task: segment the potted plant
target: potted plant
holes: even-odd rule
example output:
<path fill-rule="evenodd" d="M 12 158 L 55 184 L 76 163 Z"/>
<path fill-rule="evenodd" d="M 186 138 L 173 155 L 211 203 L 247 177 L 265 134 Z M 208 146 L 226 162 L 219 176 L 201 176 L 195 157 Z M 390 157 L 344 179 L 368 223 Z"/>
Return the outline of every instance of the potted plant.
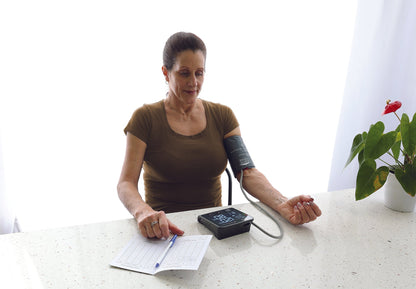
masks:
<path fill-rule="evenodd" d="M 383 115 L 391 113 L 395 114 L 399 121 L 399 124 L 396 130 L 384 133 L 385 126 L 382 121 L 372 124 L 367 132 L 360 133 L 354 137 L 351 151 L 345 166 L 347 166 L 358 154 L 359 169 L 357 174 L 355 196 L 356 200 L 364 199 L 379 189 L 385 184 L 389 174 L 396 178 L 400 185 L 407 194 L 415 199 L 416 189 L 416 165 L 415 161 L 416 149 L 416 112 L 411 122 L 406 113 L 403 113 L 401 119 L 395 112 L 402 106 L 400 101 L 392 102 L 388 99 Z M 379 160 L 378 165 L 375 160 Z"/>

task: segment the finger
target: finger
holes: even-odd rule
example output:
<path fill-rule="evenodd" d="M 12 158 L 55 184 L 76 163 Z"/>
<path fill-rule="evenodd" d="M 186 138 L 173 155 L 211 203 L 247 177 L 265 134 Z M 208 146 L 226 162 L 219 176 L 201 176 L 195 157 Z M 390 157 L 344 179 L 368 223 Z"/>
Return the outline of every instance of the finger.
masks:
<path fill-rule="evenodd" d="M 146 217 L 146 219 L 141 220 L 138 222 L 138 226 L 141 233 L 144 237 L 149 238 L 148 233 L 148 231 L 146 227 L 148 222 Z"/>
<path fill-rule="evenodd" d="M 301 195 L 294 197 L 288 200 L 288 203 L 293 206 L 297 206 L 298 203 L 311 202 L 313 201 L 313 198 L 309 196 L 304 195 Z"/>
<path fill-rule="evenodd" d="M 301 215 L 300 211 L 297 206 L 296 204 L 293 209 L 294 213 L 294 214 L 292 217 L 291 216 L 289 221 L 293 224 L 296 225 L 300 224 L 301 220 Z"/>
<path fill-rule="evenodd" d="M 180 236 L 182 236 L 184 233 L 184 231 L 180 229 L 174 224 L 172 223 L 168 220 L 169 228 L 170 232 L 172 232 L 172 234 L 176 234 Z"/>
<path fill-rule="evenodd" d="M 301 223 L 305 223 L 309 222 L 309 216 L 307 212 L 306 211 L 305 207 L 299 202 L 298 202 L 297 206 L 300 212 L 301 216 Z"/>
<path fill-rule="evenodd" d="M 151 222 L 151 225 L 153 229 L 153 231 L 156 237 L 160 239 L 161 238 L 168 238 L 169 236 L 169 234 L 166 214 L 165 215 L 164 211 L 160 211 L 155 215 L 156 220 Z"/>
<path fill-rule="evenodd" d="M 299 198 L 301 203 L 306 202 L 313 202 L 314 200 L 314 198 L 309 195 L 300 195 Z"/>
<path fill-rule="evenodd" d="M 320 215 L 321 217 L 322 213 L 318 205 L 316 205 L 313 201 L 309 204 L 311 204 L 311 207 L 315 213 L 315 215 L 319 217 Z"/>
<path fill-rule="evenodd" d="M 154 238 L 155 236 L 154 231 L 152 227 L 150 222 L 146 222 L 145 226 L 147 237 L 148 238 Z"/>
<path fill-rule="evenodd" d="M 138 224 L 138 227 L 143 237 L 144 236 L 145 238 L 149 237 L 147 235 L 147 233 L 146 229 L 144 225 Z"/>
<path fill-rule="evenodd" d="M 307 214 L 308 214 L 309 220 L 308 222 L 314 221 L 317 217 L 309 202 L 304 202 L 303 205 Z"/>
<path fill-rule="evenodd" d="M 158 215 L 159 218 L 158 229 L 159 234 L 156 236 L 159 238 L 169 238 L 169 231 L 168 220 L 164 211 L 160 211 Z"/>
<path fill-rule="evenodd" d="M 163 237 L 163 235 L 161 231 L 160 220 L 157 223 L 153 224 L 151 222 L 151 227 L 153 230 L 154 235 L 159 239 Z"/>
<path fill-rule="evenodd" d="M 294 197 L 290 199 L 287 201 L 289 205 L 296 207 L 298 203 L 302 201 L 300 196 L 296 196 L 298 197 Z"/>
<path fill-rule="evenodd" d="M 155 224 L 156 226 L 158 221 L 156 214 L 148 216 L 141 221 L 141 223 L 145 229 L 147 238 L 153 238 L 156 236 L 153 228 Z"/>

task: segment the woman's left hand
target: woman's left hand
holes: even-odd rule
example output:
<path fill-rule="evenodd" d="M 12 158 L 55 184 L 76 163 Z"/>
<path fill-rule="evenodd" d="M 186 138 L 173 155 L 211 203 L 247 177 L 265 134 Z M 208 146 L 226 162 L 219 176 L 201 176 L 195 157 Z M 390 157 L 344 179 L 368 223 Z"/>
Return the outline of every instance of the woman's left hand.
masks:
<path fill-rule="evenodd" d="M 291 223 L 295 225 L 299 225 L 313 221 L 321 215 L 321 211 L 319 207 L 314 203 L 314 199 L 309 196 L 301 195 L 285 201 L 278 206 L 277 211 L 286 219 Z"/>

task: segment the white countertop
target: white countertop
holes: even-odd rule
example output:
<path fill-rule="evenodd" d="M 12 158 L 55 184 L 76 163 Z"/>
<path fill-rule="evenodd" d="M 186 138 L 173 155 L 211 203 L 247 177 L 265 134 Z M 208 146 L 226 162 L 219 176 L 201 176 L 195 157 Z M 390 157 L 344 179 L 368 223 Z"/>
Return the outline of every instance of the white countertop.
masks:
<path fill-rule="evenodd" d="M 380 198 L 372 197 L 356 202 L 353 189 L 337 192 L 318 194 L 313 197 L 324 213 L 316 222 L 300 226 L 293 226 L 282 220 L 285 235 L 281 242 L 271 239 L 252 226 L 250 232 L 221 240 L 213 238 L 198 271 L 166 271 L 153 276 L 111 267 L 109 263 L 130 239 L 138 232 L 133 219 L 0 236 L 0 288 L 208 288 L 414 288 L 416 283 L 416 213 L 397 213 L 385 207 Z M 197 215 L 219 208 L 169 214 L 170 219 L 188 234 L 211 234 L 208 230 L 197 222 Z M 253 216 L 256 223 L 278 235 L 277 226 L 249 204 L 242 204 L 235 207 Z"/>

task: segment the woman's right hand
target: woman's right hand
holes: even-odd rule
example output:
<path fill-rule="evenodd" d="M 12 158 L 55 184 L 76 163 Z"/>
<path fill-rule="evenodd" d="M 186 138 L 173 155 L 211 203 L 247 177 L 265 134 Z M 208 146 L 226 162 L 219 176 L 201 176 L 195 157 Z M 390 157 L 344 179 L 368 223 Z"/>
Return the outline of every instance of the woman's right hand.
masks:
<path fill-rule="evenodd" d="M 179 235 L 183 235 L 184 231 L 181 230 L 168 219 L 163 211 L 154 211 L 150 206 L 146 206 L 148 207 L 142 209 L 140 213 L 137 215 L 136 220 L 138 224 L 138 227 L 142 235 L 147 238 L 165 238 L 165 239 L 169 238 L 170 233 Z"/>

